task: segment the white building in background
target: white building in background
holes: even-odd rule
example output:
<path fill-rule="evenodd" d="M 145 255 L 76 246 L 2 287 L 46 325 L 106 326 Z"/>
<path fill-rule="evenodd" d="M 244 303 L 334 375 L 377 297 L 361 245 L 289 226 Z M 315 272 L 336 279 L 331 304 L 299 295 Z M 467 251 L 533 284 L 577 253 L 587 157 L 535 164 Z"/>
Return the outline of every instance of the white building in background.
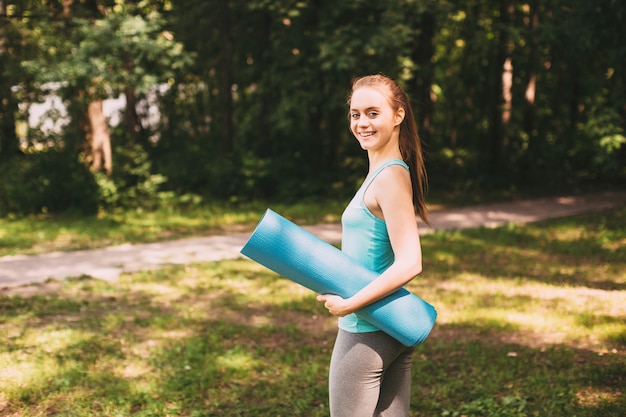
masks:
<path fill-rule="evenodd" d="M 45 136 L 60 134 L 69 121 L 67 110 L 60 97 L 54 93 L 60 87 L 62 83 L 47 83 L 42 88 L 49 93 L 45 97 L 43 102 L 29 103 L 19 103 L 18 108 L 23 115 L 27 115 L 27 123 L 18 124 L 17 129 L 18 138 L 22 141 L 25 147 L 28 130 L 37 129 Z M 168 86 L 165 84 L 154 88 L 154 90 L 147 94 L 147 98 L 137 103 L 144 110 L 140 114 L 140 122 L 144 128 L 157 125 L 160 119 L 160 114 L 158 106 L 158 94 L 162 94 L 167 91 Z M 119 97 L 103 100 L 103 110 L 110 127 L 114 127 L 120 124 L 122 120 L 122 115 L 126 105 L 126 96 L 122 93 Z M 158 137 L 152 139 L 158 142 Z"/>

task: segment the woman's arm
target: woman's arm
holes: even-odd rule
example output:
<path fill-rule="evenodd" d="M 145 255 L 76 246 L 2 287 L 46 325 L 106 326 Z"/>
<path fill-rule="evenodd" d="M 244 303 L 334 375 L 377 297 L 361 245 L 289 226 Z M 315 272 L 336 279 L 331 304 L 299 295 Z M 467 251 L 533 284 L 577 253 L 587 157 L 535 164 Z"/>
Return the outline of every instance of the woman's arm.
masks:
<path fill-rule="evenodd" d="M 392 293 L 402 287 L 422 271 L 422 260 L 420 240 L 412 199 L 412 189 L 408 172 L 402 166 L 391 166 L 381 172 L 369 187 L 364 196 L 365 202 L 368 207 L 375 215 L 380 216 L 385 220 L 391 244 L 394 254 L 394 261 L 390 267 L 376 279 L 351 297 L 346 299 L 335 295 L 319 295 L 317 300 L 325 302 L 325 307 L 333 314 L 337 316 L 344 316 L 360 309 Z"/>

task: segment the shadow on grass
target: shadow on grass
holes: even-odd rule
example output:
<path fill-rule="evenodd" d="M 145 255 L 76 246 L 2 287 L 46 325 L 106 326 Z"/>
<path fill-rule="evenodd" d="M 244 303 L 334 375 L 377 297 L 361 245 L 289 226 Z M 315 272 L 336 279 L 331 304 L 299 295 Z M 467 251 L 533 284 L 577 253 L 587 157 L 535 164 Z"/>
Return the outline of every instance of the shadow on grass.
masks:
<path fill-rule="evenodd" d="M 564 416 L 568 415 L 589 416 L 621 416 L 626 408 L 626 402 L 621 391 L 626 381 L 626 367 L 620 355 L 599 355 L 595 352 L 570 348 L 560 345 L 534 348 L 506 341 L 506 333 L 494 331 L 481 327 L 447 325 L 436 328 L 423 346 L 418 349 L 418 357 L 414 364 L 414 386 L 418 389 L 413 398 L 413 408 L 419 416 L 432 415 L 422 411 L 429 410 L 439 415 L 491 416 Z"/>
<path fill-rule="evenodd" d="M 437 232 L 422 239 L 425 271 L 439 271 L 444 279 L 459 273 L 475 273 L 490 277 L 505 277 L 563 286 L 578 286 L 607 291 L 626 291 L 626 246 L 623 241 L 626 226 L 626 208 L 613 211 L 568 219 L 555 220 L 525 225 L 514 225 L 493 229 L 478 229 Z"/>
<path fill-rule="evenodd" d="M 334 319 L 327 316 L 311 296 L 269 304 L 253 292 L 238 299 L 232 296 L 246 281 L 239 281 L 218 299 L 214 297 L 215 287 L 198 288 L 163 300 L 139 283 L 163 283 L 169 274 L 171 292 L 185 285 L 181 267 L 165 271 L 148 273 L 126 287 L 86 281 L 71 283 L 63 290 L 49 296 L 0 298 L 3 326 L 12 332 L 0 351 L 4 357 L 21 361 L 44 361 L 43 377 L 24 382 L 7 393 L 0 416 L 19 415 L 87 416 L 92 415 L 151 416 L 328 416 L 326 377 L 334 333 Z M 415 352 L 411 416 L 596 416 L 621 416 L 626 404 L 620 390 L 626 379 L 623 357 L 561 346 L 534 348 L 506 341 L 509 333 L 517 330 L 491 321 L 473 325 L 437 325 L 429 339 Z M 30 331 L 42 335 L 54 328 L 76 330 L 78 335 L 55 347 L 23 335 Z M 244 272 L 245 279 L 279 283 L 282 279 L 266 273 L 253 278 Z M 214 311 L 208 315 L 196 313 L 201 309 Z M 244 260 L 232 267 L 244 266 Z"/>
<path fill-rule="evenodd" d="M 327 375 L 336 324 L 311 293 L 249 261 L 241 260 L 208 264 L 177 266 L 123 276 L 113 284 L 86 277 L 42 285 L 33 296 L 0 296 L 0 416 L 87 416 L 100 415 L 141 416 L 296 416 L 319 417 L 328 415 Z M 536 416 L 621 417 L 626 409 L 626 369 L 623 352 L 626 342 L 620 306 L 604 307 L 601 295 L 614 300 L 625 287 L 624 229 L 626 209 L 583 219 L 459 232 L 436 233 L 423 238 L 425 276 L 411 284 L 426 293 L 428 302 L 446 308 L 430 337 L 415 351 L 411 417 L 509 417 Z M 601 342 L 617 347 L 612 351 L 593 351 L 567 337 L 563 343 L 550 343 L 550 332 L 559 333 L 564 322 L 590 335 L 601 331 Z M 532 331 L 537 315 L 555 316 L 543 329 Z M 579 301 L 580 291 L 571 287 L 582 287 L 587 298 L 571 312 L 569 303 Z M 507 319 L 526 314 L 529 321 Z M 546 288 L 556 294 L 538 294 Z M 466 310 L 474 314 L 459 315 Z"/>
<path fill-rule="evenodd" d="M 57 415 L 61 416 L 124 415 L 266 416 L 284 415 L 321 416 L 327 414 L 326 367 L 332 333 L 307 333 L 300 325 L 311 328 L 324 319 L 308 308 L 295 308 L 290 301 L 284 306 L 253 302 L 254 296 L 242 297 L 234 288 L 215 299 L 210 290 L 199 289 L 196 294 L 185 293 L 165 301 L 159 300 L 151 290 L 120 289 L 102 282 L 83 280 L 72 282 L 56 293 L 26 297 L 0 297 L 1 328 L 9 334 L 0 344 L 0 381 L 12 377 L 27 382 L 14 385 L 0 396 L 0 415 Z M 181 305 L 214 312 L 192 317 Z M 136 284 L 165 282 L 153 271 L 153 280 L 138 279 Z M 69 337 L 64 341 L 49 341 L 60 331 Z M 33 367 L 41 367 L 37 377 L 26 371 Z"/>

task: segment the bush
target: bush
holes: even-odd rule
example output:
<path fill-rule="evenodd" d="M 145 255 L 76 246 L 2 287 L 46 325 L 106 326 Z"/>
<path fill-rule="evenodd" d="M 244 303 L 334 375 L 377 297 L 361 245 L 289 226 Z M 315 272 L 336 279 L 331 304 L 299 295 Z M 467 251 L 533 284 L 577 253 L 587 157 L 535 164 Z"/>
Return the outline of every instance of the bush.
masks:
<path fill-rule="evenodd" d="M 81 214 L 96 214 L 99 204 L 99 188 L 93 176 L 85 166 L 76 156 L 62 150 L 52 149 L 47 151 L 21 155 L 4 162 L 0 167 L 0 215 L 15 214 L 33 214 L 51 212 L 75 211 Z"/>
<path fill-rule="evenodd" d="M 102 173 L 95 173 L 95 179 L 99 188 L 101 204 L 106 208 L 133 208 L 137 207 L 150 208 L 158 204 L 158 195 L 161 185 L 167 181 L 166 177 L 152 172 L 152 163 L 147 152 L 139 144 L 131 144 L 124 147 L 116 147 L 113 151 L 113 175 L 109 177 Z"/>

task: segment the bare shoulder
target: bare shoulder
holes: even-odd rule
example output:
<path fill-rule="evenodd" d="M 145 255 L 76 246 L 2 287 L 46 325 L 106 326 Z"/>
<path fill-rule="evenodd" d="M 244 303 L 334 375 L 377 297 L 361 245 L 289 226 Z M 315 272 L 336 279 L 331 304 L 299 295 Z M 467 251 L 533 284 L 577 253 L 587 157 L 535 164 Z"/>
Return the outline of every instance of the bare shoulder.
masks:
<path fill-rule="evenodd" d="M 371 188 L 373 189 L 370 195 L 374 198 L 380 209 L 394 209 L 399 206 L 403 206 L 405 202 L 412 204 L 412 191 L 410 174 L 402 165 L 393 165 L 386 168 L 380 172 L 373 182 Z"/>
<path fill-rule="evenodd" d="M 412 193 L 410 176 L 406 168 L 400 165 L 391 165 L 382 170 L 376 177 L 366 191 L 364 197 L 364 202 L 368 209 L 378 218 L 385 219 L 383 212 L 388 212 L 395 211 L 399 208 L 411 203 L 411 197 Z"/>
<path fill-rule="evenodd" d="M 411 181 L 410 175 L 407 169 L 401 165 L 396 164 L 385 168 L 378 175 L 374 182 L 378 183 L 377 185 L 385 189 L 398 190 L 405 189 L 408 185 L 408 190 L 411 190 L 410 180 Z"/>

